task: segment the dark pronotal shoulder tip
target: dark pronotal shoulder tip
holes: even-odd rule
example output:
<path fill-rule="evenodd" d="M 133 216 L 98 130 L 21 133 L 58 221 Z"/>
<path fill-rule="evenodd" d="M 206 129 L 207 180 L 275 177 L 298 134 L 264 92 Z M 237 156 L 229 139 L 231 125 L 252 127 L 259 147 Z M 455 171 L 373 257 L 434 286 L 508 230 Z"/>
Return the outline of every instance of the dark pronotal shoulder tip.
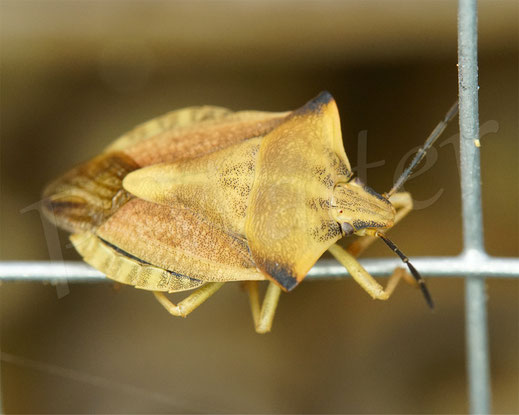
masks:
<path fill-rule="evenodd" d="M 325 105 L 329 103 L 334 100 L 332 95 L 327 91 L 321 91 L 316 97 L 309 101 L 302 107 L 295 111 L 298 114 L 303 114 L 309 112 L 314 112 L 318 111 Z"/>
<path fill-rule="evenodd" d="M 279 264 L 272 262 L 268 262 L 264 265 L 264 269 L 286 292 L 290 291 L 295 288 L 298 284 L 298 280 L 294 277 L 289 267 Z"/>

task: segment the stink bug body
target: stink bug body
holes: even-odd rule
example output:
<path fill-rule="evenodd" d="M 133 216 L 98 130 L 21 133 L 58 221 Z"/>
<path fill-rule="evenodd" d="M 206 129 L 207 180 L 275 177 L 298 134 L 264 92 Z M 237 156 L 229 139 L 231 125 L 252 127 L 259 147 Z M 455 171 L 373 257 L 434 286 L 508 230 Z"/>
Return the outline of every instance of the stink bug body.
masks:
<path fill-rule="evenodd" d="M 378 236 L 406 262 L 431 306 L 431 299 L 418 273 L 384 233 L 412 209 L 409 193 L 395 193 L 455 112 L 454 106 L 400 180 L 387 194 L 380 195 L 355 178 L 343 146 L 337 105 L 329 93 L 322 93 L 297 111 L 279 113 L 250 111 L 234 112 L 218 107 L 195 107 L 175 111 L 143 124 L 114 142 L 99 156 L 77 167 L 47 187 L 44 194 L 46 215 L 59 226 L 71 232 L 71 241 L 84 260 L 114 280 L 154 292 L 158 300 L 174 315 L 186 316 L 226 282 L 246 280 L 257 332 L 269 332 L 281 289 L 288 292 L 298 285 L 323 253 L 328 250 L 345 266 L 353 277 L 369 294 L 378 299 L 387 299 L 398 279 L 407 273 L 396 271 L 385 291 L 354 259 Z M 170 302 L 164 294 L 193 289 L 197 290 L 177 305 Z M 339 239 L 354 233 L 363 236 L 346 250 L 335 244 Z M 259 302 L 257 283 L 260 279 L 270 281 L 262 307 Z"/>

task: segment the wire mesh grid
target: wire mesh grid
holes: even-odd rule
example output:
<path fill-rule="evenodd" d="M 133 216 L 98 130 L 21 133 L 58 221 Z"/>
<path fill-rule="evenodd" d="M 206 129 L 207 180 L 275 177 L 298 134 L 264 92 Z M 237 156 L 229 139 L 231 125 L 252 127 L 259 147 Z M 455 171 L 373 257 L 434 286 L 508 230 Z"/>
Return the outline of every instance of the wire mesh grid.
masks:
<path fill-rule="evenodd" d="M 487 255 L 484 250 L 480 181 L 478 95 L 477 50 L 477 0 L 459 0 L 458 15 L 459 114 L 460 134 L 460 161 L 464 249 L 460 255 L 455 257 L 427 257 L 413 258 L 413 262 L 423 275 L 431 277 L 446 277 L 457 276 L 465 279 L 465 305 L 466 347 L 470 412 L 480 414 L 489 413 L 491 408 L 491 394 L 487 329 L 487 317 L 485 283 L 486 278 L 519 278 L 519 258 L 498 258 Z M 0 282 L 19 281 L 49 281 L 56 284 L 67 281 L 78 283 L 96 283 L 108 281 L 104 275 L 83 263 L 73 262 L 10 261 L 0 263 Z M 329 278 L 341 278 L 348 275 L 344 268 L 332 260 L 322 260 L 309 272 L 308 279 Z M 367 259 L 359 261 L 372 276 L 388 276 L 400 262 L 396 259 Z"/>

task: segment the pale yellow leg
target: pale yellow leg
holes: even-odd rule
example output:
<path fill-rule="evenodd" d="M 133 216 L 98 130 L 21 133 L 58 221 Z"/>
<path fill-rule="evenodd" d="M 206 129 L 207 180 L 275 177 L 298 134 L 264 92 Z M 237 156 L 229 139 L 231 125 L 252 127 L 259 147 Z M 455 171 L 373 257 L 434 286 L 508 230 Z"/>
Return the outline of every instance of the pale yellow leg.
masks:
<path fill-rule="evenodd" d="M 162 292 L 153 292 L 154 296 L 164 308 L 172 315 L 177 316 L 185 317 L 189 314 L 204 302 L 218 290 L 223 286 L 224 282 L 214 282 L 212 283 L 207 283 L 199 288 L 186 298 L 177 304 L 172 303 L 166 295 Z"/>
<path fill-rule="evenodd" d="M 389 295 L 385 292 L 383 288 L 361 265 L 352 254 L 337 244 L 335 244 L 329 248 L 329 252 L 342 264 L 357 283 L 373 298 L 383 300 L 389 298 Z"/>
<path fill-rule="evenodd" d="M 330 253 L 344 266 L 359 285 L 375 299 L 386 300 L 393 292 L 402 277 L 409 283 L 416 286 L 416 282 L 408 272 L 402 268 L 397 268 L 389 278 L 385 290 L 360 264 L 356 258 L 378 238 L 373 236 L 364 236 L 348 246 L 347 250 L 336 244 L 329 248 Z M 401 220 L 411 211 L 413 206 L 411 195 L 406 192 L 401 192 L 393 195 L 390 200 L 396 210 L 394 226 Z"/>
<path fill-rule="evenodd" d="M 256 332 L 262 334 L 269 332 L 272 326 L 274 316 L 281 292 L 281 290 L 277 285 L 270 281 L 262 305 L 260 309 L 258 286 L 258 281 L 248 281 L 246 284 L 249 296 L 252 314 Z"/>
<path fill-rule="evenodd" d="M 259 321 L 261 313 L 261 309 L 260 302 L 259 298 L 258 281 L 248 281 L 244 283 L 249 296 L 249 299 L 253 320 L 255 327 L 257 326 L 257 322 Z"/>
<path fill-rule="evenodd" d="M 392 275 L 389 278 L 385 289 L 365 270 L 355 257 L 351 255 L 348 251 L 336 244 L 329 248 L 330 253 L 346 268 L 352 277 L 372 298 L 382 300 L 387 300 L 394 291 L 400 280 L 403 278 L 409 283 L 416 286 L 416 282 L 411 275 L 410 276 L 404 268 L 396 268 Z"/>
<path fill-rule="evenodd" d="M 395 207 L 396 211 L 395 221 L 393 226 L 395 225 L 413 209 L 413 203 L 412 198 L 410 193 L 406 192 L 399 192 L 391 196 L 389 200 L 393 205 Z"/>
<path fill-rule="evenodd" d="M 384 291 L 387 293 L 388 297 L 391 296 L 401 279 L 405 280 L 406 283 L 415 287 L 418 287 L 418 283 L 406 269 L 402 268 L 396 268 L 392 274 L 388 279 L 386 287 Z"/>

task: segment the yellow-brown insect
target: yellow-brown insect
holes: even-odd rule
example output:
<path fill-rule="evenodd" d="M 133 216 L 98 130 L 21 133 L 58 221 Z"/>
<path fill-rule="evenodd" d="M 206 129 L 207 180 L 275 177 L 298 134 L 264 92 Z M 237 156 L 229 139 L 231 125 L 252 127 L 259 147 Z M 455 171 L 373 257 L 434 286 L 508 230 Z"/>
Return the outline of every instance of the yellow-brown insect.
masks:
<path fill-rule="evenodd" d="M 114 280 L 154 292 L 158 300 L 174 315 L 185 316 L 203 302 L 227 281 L 246 281 L 257 332 L 269 331 L 281 290 L 289 291 L 299 284 L 326 249 L 345 265 L 350 273 L 373 298 L 387 299 L 402 272 L 397 271 L 385 291 L 354 259 L 376 237 L 382 238 L 407 263 L 407 259 L 382 233 L 401 219 L 413 207 L 408 193 L 396 193 L 397 186 L 383 197 L 352 177 L 351 168 L 343 146 L 338 111 L 331 94 L 323 93 L 297 111 L 278 113 L 251 111 L 235 112 L 217 107 L 195 107 L 175 111 L 141 125 L 112 144 L 99 156 L 77 167 L 47 187 L 44 194 L 46 215 L 59 226 L 71 232 L 71 241 L 84 260 Z M 162 294 L 196 289 L 195 292 L 176 306 Z M 367 235 L 345 250 L 334 243 L 342 237 L 352 234 Z M 257 280 L 271 280 L 262 307 L 259 302 Z M 420 284 L 430 303 L 430 298 L 418 273 L 408 264 L 412 273 Z"/>

